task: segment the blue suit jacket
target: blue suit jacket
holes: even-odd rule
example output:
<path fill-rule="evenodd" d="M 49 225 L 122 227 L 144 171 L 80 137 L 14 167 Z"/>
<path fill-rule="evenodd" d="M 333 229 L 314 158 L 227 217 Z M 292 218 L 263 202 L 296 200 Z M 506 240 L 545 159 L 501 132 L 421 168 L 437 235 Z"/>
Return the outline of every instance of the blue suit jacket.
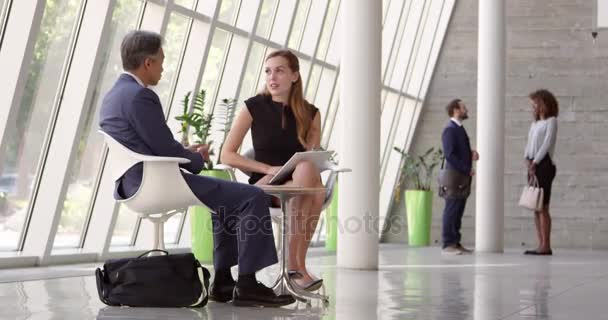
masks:
<path fill-rule="evenodd" d="M 468 175 L 470 174 L 472 167 L 472 153 L 468 136 L 463 126 L 460 126 L 450 119 L 442 134 L 442 141 L 443 149 L 447 164 L 446 163 L 446 168 L 456 170 L 463 174 Z"/>
<path fill-rule="evenodd" d="M 100 113 L 100 128 L 120 143 L 137 153 L 149 155 L 188 158 L 191 162 L 179 166 L 193 173 L 200 172 L 204 164 L 202 156 L 198 153 L 189 151 L 176 141 L 166 123 L 161 103 L 155 92 L 142 86 L 131 76 L 127 74 L 122 74 L 111 89 L 106 95 L 103 100 Z M 116 199 L 127 198 L 133 195 L 140 186 L 143 172 L 143 165 L 139 163 L 129 169 L 117 182 L 114 195 Z"/>

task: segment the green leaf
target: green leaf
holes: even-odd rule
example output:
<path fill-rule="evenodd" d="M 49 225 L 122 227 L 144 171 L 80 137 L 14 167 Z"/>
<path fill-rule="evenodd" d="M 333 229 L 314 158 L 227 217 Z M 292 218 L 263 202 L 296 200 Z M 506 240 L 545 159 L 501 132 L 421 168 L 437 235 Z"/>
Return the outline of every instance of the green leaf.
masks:
<path fill-rule="evenodd" d="M 420 190 L 430 190 L 433 173 L 434 168 L 440 163 L 443 158 L 441 149 L 433 147 L 425 151 L 422 155 L 410 154 L 395 146 L 393 149 L 401 154 L 402 154 L 402 164 L 398 182 L 396 188 L 399 190 L 403 187 L 408 185 L 413 188 Z"/>

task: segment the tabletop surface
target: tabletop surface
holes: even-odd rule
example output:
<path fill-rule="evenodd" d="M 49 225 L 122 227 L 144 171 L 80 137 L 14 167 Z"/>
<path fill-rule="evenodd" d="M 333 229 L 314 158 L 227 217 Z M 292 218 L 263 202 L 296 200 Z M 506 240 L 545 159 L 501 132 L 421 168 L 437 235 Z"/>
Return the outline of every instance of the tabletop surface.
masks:
<path fill-rule="evenodd" d="M 268 193 L 317 193 L 324 192 L 327 190 L 323 187 L 302 187 L 290 185 L 261 185 L 257 187 L 259 187 L 263 190 Z"/>

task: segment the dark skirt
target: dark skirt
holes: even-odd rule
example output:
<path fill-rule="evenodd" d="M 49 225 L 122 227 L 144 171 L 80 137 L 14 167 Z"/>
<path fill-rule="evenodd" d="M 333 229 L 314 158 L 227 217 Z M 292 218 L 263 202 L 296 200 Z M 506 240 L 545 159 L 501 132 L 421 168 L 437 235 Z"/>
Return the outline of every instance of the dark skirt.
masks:
<path fill-rule="evenodd" d="M 556 175 L 556 167 L 553 163 L 548 153 L 536 166 L 535 174 L 538 180 L 540 186 L 543 190 L 543 204 L 546 208 L 550 203 L 551 193 L 552 187 L 552 183 Z"/>

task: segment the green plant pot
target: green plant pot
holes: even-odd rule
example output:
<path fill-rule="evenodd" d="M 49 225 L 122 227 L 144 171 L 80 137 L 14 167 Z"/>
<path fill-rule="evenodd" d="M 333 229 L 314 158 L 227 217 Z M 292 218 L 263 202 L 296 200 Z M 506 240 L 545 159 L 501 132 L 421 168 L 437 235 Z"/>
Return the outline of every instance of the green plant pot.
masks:
<path fill-rule="evenodd" d="M 337 249 L 337 242 L 338 220 L 338 182 L 336 181 L 334 188 L 332 200 L 330 205 L 326 209 L 326 234 L 325 249 L 328 251 L 335 252 Z"/>
<path fill-rule="evenodd" d="M 206 207 L 198 206 L 192 206 L 190 210 L 191 238 L 191 243 L 192 251 L 196 258 L 198 260 L 205 263 L 213 263 L 213 230 L 211 216 L 209 211 Z M 199 174 L 203 176 L 213 177 L 225 180 L 231 180 L 229 172 L 222 170 L 204 170 Z"/>
<path fill-rule="evenodd" d="M 405 200 L 407 216 L 408 232 L 408 242 L 410 246 L 426 246 L 430 245 L 430 233 L 432 217 L 432 199 L 433 195 L 432 191 L 408 190 L 405 193 Z"/>

